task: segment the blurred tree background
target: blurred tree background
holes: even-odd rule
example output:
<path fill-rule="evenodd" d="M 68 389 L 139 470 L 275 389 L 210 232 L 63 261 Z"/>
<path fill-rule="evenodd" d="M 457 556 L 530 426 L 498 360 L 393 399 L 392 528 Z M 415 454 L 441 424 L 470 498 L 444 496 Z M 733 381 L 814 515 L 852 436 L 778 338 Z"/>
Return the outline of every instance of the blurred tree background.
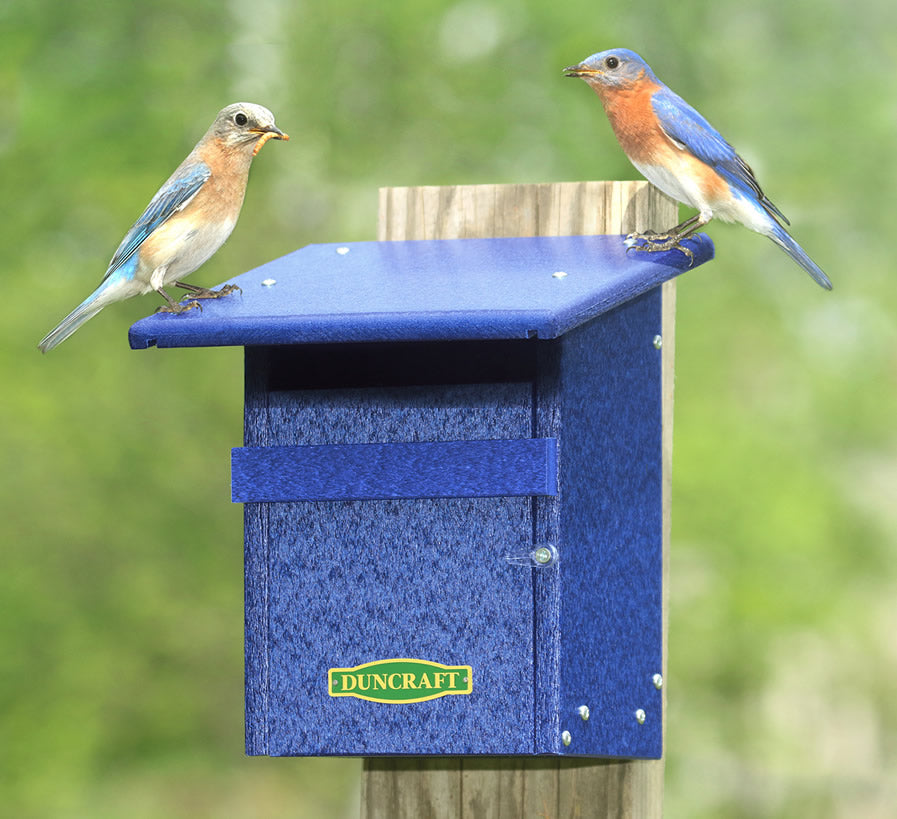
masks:
<path fill-rule="evenodd" d="M 37 340 L 94 288 L 124 232 L 225 104 L 243 99 L 266 104 L 293 141 L 267 145 L 255 162 L 241 221 L 226 246 L 192 280 L 209 286 L 308 243 L 372 239 L 379 186 L 636 178 L 590 89 L 560 71 L 597 50 L 624 45 L 639 51 L 666 82 L 703 112 L 753 165 L 767 193 L 792 220 L 795 235 L 836 283 L 826 294 L 769 241 L 739 227 L 711 224 L 718 260 L 684 275 L 679 284 L 666 810 L 671 817 L 885 817 L 897 806 L 897 300 L 891 238 L 897 174 L 897 6 L 885 0 L 791 2 L 548 0 L 210 0 L 127 3 L 7 0 L 0 8 L 0 244 L 3 256 L 0 514 L 3 563 L 0 585 L 0 804 L 16 817 L 349 817 L 358 812 L 358 760 L 247 759 L 242 740 L 242 514 L 229 500 L 229 448 L 242 442 L 242 350 L 129 351 L 126 329 L 158 305 L 152 295 L 108 308 L 48 357 L 37 353 Z"/>

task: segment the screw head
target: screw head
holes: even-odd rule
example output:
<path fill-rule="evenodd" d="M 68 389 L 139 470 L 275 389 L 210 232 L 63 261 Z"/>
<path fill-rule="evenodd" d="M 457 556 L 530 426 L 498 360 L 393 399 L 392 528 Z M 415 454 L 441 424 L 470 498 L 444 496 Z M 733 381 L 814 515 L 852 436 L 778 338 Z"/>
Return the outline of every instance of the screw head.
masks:
<path fill-rule="evenodd" d="M 635 719 L 640 725 L 645 723 L 646 719 L 646 712 L 642 709 L 637 709 L 634 713 Z"/>
<path fill-rule="evenodd" d="M 533 560 L 540 565 L 548 564 L 552 559 L 551 551 L 546 547 L 541 547 L 534 550 L 532 554 Z"/>
<path fill-rule="evenodd" d="M 561 739 L 564 746 L 569 746 L 572 741 L 572 737 L 569 731 L 564 730 L 561 735 Z"/>
<path fill-rule="evenodd" d="M 266 287 L 270 287 L 276 284 L 276 280 L 272 278 L 265 278 L 261 283 L 261 285 Z"/>
<path fill-rule="evenodd" d="M 345 255 L 349 253 L 350 252 L 350 248 L 343 246 L 336 248 L 336 252 L 340 255 Z"/>
<path fill-rule="evenodd" d="M 652 681 L 656 689 L 660 690 L 663 686 L 663 676 L 659 673 L 655 673 L 652 678 Z"/>
<path fill-rule="evenodd" d="M 561 279 L 566 278 L 568 274 L 566 272 L 562 271 L 557 271 L 553 273 L 552 272 L 552 277 L 557 279 Z"/>
<path fill-rule="evenodd" d="M 577 708 L 577 711 L 581 717 L 583 721 L 588 721 L 590 714 L 590 708 L 586 705 L 582 705 Z"/>
<path fill-rule="evenodd" d="M 662 336 L 658 334 L 659 335 L 655 335 L 652 342 L 654 347 L 659 350 L 662 348 L 663 341 Z"/>

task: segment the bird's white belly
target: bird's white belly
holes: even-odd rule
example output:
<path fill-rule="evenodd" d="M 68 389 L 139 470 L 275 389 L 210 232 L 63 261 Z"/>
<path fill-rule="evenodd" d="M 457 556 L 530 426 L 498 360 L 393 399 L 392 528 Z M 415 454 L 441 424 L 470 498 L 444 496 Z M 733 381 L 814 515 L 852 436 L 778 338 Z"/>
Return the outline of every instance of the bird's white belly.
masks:
<path fill-rule="evenodd" d="M 704 212 L 711 211 L 710 207 L 698 185 L 679 169 L 675 172 L 664 166 L 647 164 L 633 161 L 633 164 L 640 173 L 654 185 L 669 196 L 684 204 Z"/>
<path fill-rule="evenodd" d="M 723 221 L 740 223 L 759 233 L 769 234 L 774 221 L 757 202 L 734 191 L 729 184 L 722 181 L 715 197 L 707 194 L 714 189 L 703 183 L 690 165 L 699 161 L 681 153 L 679 163 L 671 163 L 671 167 L 632 162 L 642 175 L 663 192 L 682 203 L 698 210 L 703 218 L 715 218 Z M 705 174 L 715 173 L 705 166 L 702 170 Z"/>
<path fill-rule="evenodd" d="M 139 277 L 149 281 L 153 289 L 184 278 L 192 273 L 208 260 L 228 238 L 235 225 L 235 221 L 206 222 L 200 226 L 192 219 L 176 216 L 161 225 L 144 243 L 140 252 Z"/>

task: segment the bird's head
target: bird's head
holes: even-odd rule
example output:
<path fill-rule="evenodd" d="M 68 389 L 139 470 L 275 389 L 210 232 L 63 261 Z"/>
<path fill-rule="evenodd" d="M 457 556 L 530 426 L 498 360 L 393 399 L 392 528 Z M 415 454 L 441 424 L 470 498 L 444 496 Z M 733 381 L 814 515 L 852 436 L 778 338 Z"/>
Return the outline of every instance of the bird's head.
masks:
<path fill-rule="evenodd" d="M 245 147 L 252 146 L 253 157 L 269 139 L 289 140 L 289 136 L 276 127 L 273 113 L 263 106 L 251 103 L 234 103 L 221 110 L 211 128 L 212 135 L 228 147 Z"/>
<path fill-rule="evenodd" d="M 580 63 L 564 68 L 564 76 L 581 78 L 594 88 L 619 89 L 628 87 L 642 79 L 646 78 L 656 82 L 656 78 L 647 63 L 636 53 L 628 49 L 611 49 L 594 54 Z"/>

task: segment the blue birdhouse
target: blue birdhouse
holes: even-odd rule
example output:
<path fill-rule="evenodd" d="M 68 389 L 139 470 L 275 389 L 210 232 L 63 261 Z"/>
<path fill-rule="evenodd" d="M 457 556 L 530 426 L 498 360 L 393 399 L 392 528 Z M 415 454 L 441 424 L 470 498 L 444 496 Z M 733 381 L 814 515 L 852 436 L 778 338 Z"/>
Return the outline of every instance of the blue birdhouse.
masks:
<path fill-rule="evenodd" d="M 713 257 L 712 243 L 702 235 L 686 241 L 691 253 L 627 253 L 619 235 L 375 242 L 310 245 L 231 280 L 242 291 L 182 315 L 157 314 L 136 323 L 129 334 L 132 347 L 245 346 L 245 442 L 232 452 L 233 499 L 245 508 L 246 725 L 248 753 L 256 755 L 515 755 L 548 754 L 656 758 L 662 751 L 661 446 L 661 283 Z"/>

